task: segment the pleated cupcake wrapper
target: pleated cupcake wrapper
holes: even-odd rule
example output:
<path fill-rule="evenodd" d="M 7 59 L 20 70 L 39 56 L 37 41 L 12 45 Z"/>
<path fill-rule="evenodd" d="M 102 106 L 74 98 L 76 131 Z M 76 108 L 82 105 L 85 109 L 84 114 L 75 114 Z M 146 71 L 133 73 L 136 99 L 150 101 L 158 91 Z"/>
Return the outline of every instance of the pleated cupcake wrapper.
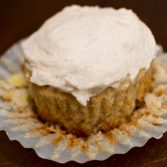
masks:
<path fill-rule="evenodd" d="M 16 140 L 20 142 L 25 148 L 30 148 L 34 149 L 38 156 L 42 158 L 52 160 L 61 163 L 65 163 L 69 161 L 75 161 L 80 163 L 84 163 L 91 160 L 104 160 L 108 158 L 114 154 L 123 154 L 127 152 L 134 147 L 140 147 L 144 145 L 151 137 L 159 139 L 163 134 L 163 133 L 167 131 L 167 107 L 163 107 L 158 109 L 151 114 L 147 114 L 142 116 L 138 119 L 136 124 L 127 123 L 120 128 L 114 129 L 104 134 L 100 132 L 96 134 L 93 134 L 87 139 L 78 138 L 70 134 L 66 134 L 57 127 L 50 127 L 39 121 L 34 112 L 30 109 L 21 112 L 17 112 L 17 104 L 15 105 L 12 103 L 4 101 L 1 94 L 5 91 L 0 87 L 0 130 L 4 130 L 8 136 L 10 140 Z M 21 67 L 24 59 L 19 42 L 6 52 L 2 57 L 0 61 L 0 80 L 8 80 L 13 74 L 18 73 L 22 73 L 22 69 Z M 159 51 L 158 54 L 161 54 L 160 59 L 167 61 L 166 55 Z M 163 104 L 167 104 L 167 97 L 163 95 Z"/>

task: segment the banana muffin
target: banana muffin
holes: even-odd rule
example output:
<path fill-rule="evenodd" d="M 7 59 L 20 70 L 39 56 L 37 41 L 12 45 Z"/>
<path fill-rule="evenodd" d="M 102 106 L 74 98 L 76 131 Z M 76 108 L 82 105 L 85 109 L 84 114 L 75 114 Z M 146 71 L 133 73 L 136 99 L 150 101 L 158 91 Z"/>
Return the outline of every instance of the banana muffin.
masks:
<path fill-rule="evenodd" d="M 34 33 L 22 43 L 23 52 L 25 56 L 25 74 L 29 84 L 29 91 L 37 109 L 37 112 L 43 120 L 54 124 L 58 124 L 69 133 L 84 136 L 88 136 L 99 131 L 107 131 L 124 123 L 130 121 L 135 109 L 144 103 L 143 99 L 147 92 L 150 92 L 154 83 L 152 65 L 153 60 L 156 54 L 156 42 L 149 28 L 130 10 L 122 8 L 117 10 L 112 8 L 89 7 L 85 6 L 83 7 L 74 5 L 67 7 L 44 23 L 40 29 Z"/>

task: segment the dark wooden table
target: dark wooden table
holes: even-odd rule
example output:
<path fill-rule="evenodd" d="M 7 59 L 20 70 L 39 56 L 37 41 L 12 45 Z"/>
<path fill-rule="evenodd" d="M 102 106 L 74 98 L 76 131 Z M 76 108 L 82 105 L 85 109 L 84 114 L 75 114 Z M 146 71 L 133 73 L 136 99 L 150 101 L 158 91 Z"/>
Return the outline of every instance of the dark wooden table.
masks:
<path fill-rule="evenodd" d="M 139 16 L 152 30 L 158 43 L 162 44 L 167 51 L 167 0 L 86 0 L 46 0 L 0 0 L 0 55 L 9 47 L 15 42 L 24 37 L 28 35 L 37 29 L 44 21 L 44 20 L 63 8 L 65 6 L 75 3 L 85 5 L 113 6 L 117 8 L 122 7 L 132 8 Z M 100 167 L 167 167 L 167 132 L 160 140 L 153 139 L 149 140 L 145 146 L 141 148 L 135 148 L 130 151 L 126 154 L 122 155 L 115 155 L 106 160 L 101 162 L 95 161 L 90 162 L 81 165 L 74 162 L 70 162 L 64 165 L 42 159 L 37 156 L 33 150 L 29 149 L 24 149 L 18 142 L 9 140 L 4 132 L 0 132 L 0 167 L 59 167 L 63 166 L 68 167 L 95 167 L 93 166 Z"/>

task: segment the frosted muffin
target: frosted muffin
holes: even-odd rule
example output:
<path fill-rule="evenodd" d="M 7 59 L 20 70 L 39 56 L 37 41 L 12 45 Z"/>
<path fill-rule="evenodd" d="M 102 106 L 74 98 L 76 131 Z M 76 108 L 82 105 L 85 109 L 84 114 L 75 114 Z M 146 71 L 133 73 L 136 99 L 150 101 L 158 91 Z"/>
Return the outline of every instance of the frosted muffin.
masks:
<path fill-rule="evenodd" d="M 23 51 L 25 55 L 25 71 L 29 86 L 29 91 L 37 109 L 38 114 L 42 119 L 51 123 L 55 123 L 65 128 L 67 132 L 79 135 L 87 135 L 101 131 L 107 131 L 121 124 L 130 120 L 135 109 L 138 105 L 142 105 L 144 96 L 147 92 L 151 91 L 153 83 L 153 71 L 151 67 L 152 60 L 155 58 L 156 50 L 156 45 L 154 37 L 149 29 L 131 10 L 123 9 L 118 10 L 111 8 L 88 7 L 72 6 L 66 8 L 45 22 L 43 26 L 26 40 L 22 44 Z"/>

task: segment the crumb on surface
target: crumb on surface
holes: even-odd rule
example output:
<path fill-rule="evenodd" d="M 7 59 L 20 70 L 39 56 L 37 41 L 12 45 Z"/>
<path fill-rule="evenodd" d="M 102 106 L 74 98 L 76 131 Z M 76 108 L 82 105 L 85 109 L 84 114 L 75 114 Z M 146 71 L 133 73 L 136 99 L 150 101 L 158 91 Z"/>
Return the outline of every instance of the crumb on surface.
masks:
<path fill-rule="evenodd" d="M 12 78 L 9 78 L 9 83 L 10 83 L 16 87 L 26 87 L 27 85 L 27 83 L 23 74 L 21 73 L 17 74 L 15 74 L 10 77 Z"/>

